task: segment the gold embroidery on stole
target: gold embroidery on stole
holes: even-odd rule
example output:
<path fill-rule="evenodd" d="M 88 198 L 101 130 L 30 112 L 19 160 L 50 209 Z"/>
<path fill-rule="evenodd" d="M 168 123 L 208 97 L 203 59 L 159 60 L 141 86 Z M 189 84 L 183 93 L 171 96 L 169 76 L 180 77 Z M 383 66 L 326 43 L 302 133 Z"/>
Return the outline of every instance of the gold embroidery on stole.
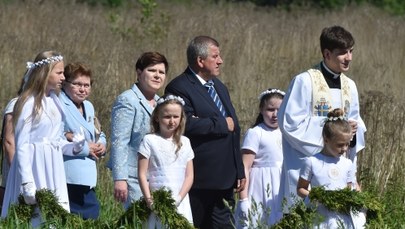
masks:
<path fill-rule="evenodd" d="M 311 76 L 312 88 L 312 114 L 315 116 L 327 116 L 328 112 L 332 110 L 332 96 L 330 92 L 330 89 L 322 73 L 319 69 L 309 69 L 308 72 Z M 346 117 L 350 111 L 350 107 L 351 97 L 349 82 L 348 77 L 343 74 L 340 75 L 341 87 L 341 104 L 342 102 L 341 108 L 344 110 Z"/>

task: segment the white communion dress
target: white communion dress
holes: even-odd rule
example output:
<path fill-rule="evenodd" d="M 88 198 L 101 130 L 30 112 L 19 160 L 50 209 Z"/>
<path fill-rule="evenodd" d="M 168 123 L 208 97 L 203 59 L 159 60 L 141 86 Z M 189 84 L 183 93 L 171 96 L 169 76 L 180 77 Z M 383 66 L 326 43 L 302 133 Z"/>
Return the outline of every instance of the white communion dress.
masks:
<path fill-rule="evenodd" d="M 350 159 L 348 159 L 343 156 L 336 158 L 319 153 L 311 157 L 306 157 L 304 166 L 301 171 L 300 177 L 308 181 L 310 181 L 311 187 L 323 186 L 327 190 L 338 190 L 346 188 L 348 183 L 354 181 L 354 166 Z M 335 229 L 342 228 L 341 226 L 346 229 L 354 229 L 355 227 L 354 223 L 350 215 L 342 214 L 330 211 L 322 205 L 318 205 L 318 212 L 325 217 L 324 221 L 313 228 L 319 229 Z"/>
<path fill-rule="evenodd" d="M 6 191 L 2 208 L 2 218 L 6 217 L 8 213 L 9 205 L 18 203 L 18 197 L 22 192 L 22 183 L 33 182 L 35 186 L 36 190 L 45 189 L 53 191 L 57 198 L 60 205 L 69 212 L 69 205 L 63 158 L 63 152 L 73 152 L 73 144 L 68 142 L 63 135 L 63 121 L 62 123 L 63 112 L 56 94 L 51 93 L 51 95 L 43 98 L 42 103 L 43 111 L 32 121 L 32 113 L 34 105 L 34 97 L 28 98 L 17 121 L 15 132 L 16 152 L 11 165 L 6 187 Z"/>
<path fill-rule="evenodd" d="M 282 143 L 280 128 L 274 129 L 270 128 L 263 123 L 261 123 L 247 131 L 242 145 L 242 149 L 246 149 L 255 153 L 255 158 L 252 165 L 249 177 L 248 197 L 250 204 L 249 210 L 253 210 L 252 205 L 254 201 L 258 205 L 252 221 L 254 227 L 256 221 L 258 220 L 267 225 L 272 225 L 282 218 L 282 213 L 281 206 L 283 197 L 279 195 L 281 173 L 283 160 Z M 270 209 L 270 215 L 266 214 Z"/>
<path fill-rule="evenodd" d="M 178 195 L 184 182 L 187 162 L 194 158 L 194 153 L 191 147 L 190 141 L 187 137 L 183 136 L 181 138 L 182 145 L 180 150 L 176 154 L 175 152 L 177 147 L 172 139 L 167 139 L 155 134 L 149 134 L 144 137 L 141 143 L 139 150 L 139 153 L 149 159 L 148 175 L 149 181 L 149 185 L 151 192 L 164 187 L 172 191 L 173 198 Z M 191 223 L 193 223 L 189 198 L 188 193 L 177 208 L 177 212 L 181 214 Z M 147 228 L 155 229 L 156 228 L 165 228 L 160 223 L 156 215 L 152 213 L 147 222 Z"/>

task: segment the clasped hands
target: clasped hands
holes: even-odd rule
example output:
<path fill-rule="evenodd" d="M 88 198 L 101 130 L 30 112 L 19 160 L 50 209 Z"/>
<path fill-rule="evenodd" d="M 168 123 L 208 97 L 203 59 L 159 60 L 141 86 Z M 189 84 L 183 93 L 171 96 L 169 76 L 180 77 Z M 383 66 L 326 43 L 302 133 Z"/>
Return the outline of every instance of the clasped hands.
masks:
<path fill-rule="evenodd" d="M 96 159 L 103 158 L 105 154 L 106 149 L 104 145 L 100 143 L 89 143 L 89 148 L 90 152 L 89 153 L 92 157 Z"/>
<path fill-rule="evenodd" d="M 73 148 L 74 154 L 76 154 L 82 151 L 86 141 L 84 132 L 83 127 L 79 127 L 79 131 L 73 132 L 66 132 L 65 134 L 65 138 L 66 136 L 67 140 L 74 143 L 74 147 Z M 89 155 L 96 159 L 98 159 L 104 155 L 106 150 L 105 146 L 103 144 L 99 143 L 89 142 Z"/>

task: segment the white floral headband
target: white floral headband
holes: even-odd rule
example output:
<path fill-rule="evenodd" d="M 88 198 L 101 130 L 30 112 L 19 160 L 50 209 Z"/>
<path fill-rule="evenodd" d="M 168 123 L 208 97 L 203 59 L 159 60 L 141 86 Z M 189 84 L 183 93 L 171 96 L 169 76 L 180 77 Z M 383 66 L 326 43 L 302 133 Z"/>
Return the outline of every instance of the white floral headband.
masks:
<path fill-rule="evenodd" d="M 45 59 L 39 60 L 41 61 L 33 62 L 27 62 L 27 69 L 32 69 L 38 67 L 40 67 L 46 64 L 49 64 L 53 62 L 58 62 L 63 60 L 63 56 L 59 55 L 55 56 L 52 56 Z"/>
<path fill-rule="evenodd" d="M 263 97 L 264 96 L 268 94 L 275 93 L 277 93 L 283 96 L 285 96 L 285 92 L 278 89 L 270 89 L 272 90 L 267 90 L 262 92 L 259 96 L 258 98 L 260 101 Z"/>
<path fill-rule="evenodd" d="M 326 122 L 333 122 L 339 120 L 343 121 L 347 121 L 348 120 L 346 116 L 339 116 L 337 117 L 327 117 L 322 120 L 321 125 L 322 126 L 326 124 Z"/>
<path fill-rule="evenodd" d="M 327 117 L 325 118 L 325 122 L 330 121 L 330 122 L 340 120 L 344 121 L 342 120 L 346 120 L 348 119 L 344 116 L 339 116 L 337 117 Z"/>
<path fill-rule="evenodd" d="M 27 83 L 32 71 L 37 67 L 40 67 L 46 64 L 49 64 L 53 62 L 58 62 L 63 60 L 63 56 L 59 55 L 55 56 L 52 56 L 42 60 L 35 62 L 27 62 L 26 69 L 27 67 L 27 71 L 24 76 L 24 83 L 23 88 L 25 88 L 26 83 Z"/>
<path fill-rule="evenodd" d="M 172 95 L 169 95 L 164 98 L 162 97 L 157 100 L 157 104 L 159 105 L 167 101 L 171 100 L 175 100 L 179 102 L 184 106 L 185 104 L 184 100 L 181 97 Z"/>

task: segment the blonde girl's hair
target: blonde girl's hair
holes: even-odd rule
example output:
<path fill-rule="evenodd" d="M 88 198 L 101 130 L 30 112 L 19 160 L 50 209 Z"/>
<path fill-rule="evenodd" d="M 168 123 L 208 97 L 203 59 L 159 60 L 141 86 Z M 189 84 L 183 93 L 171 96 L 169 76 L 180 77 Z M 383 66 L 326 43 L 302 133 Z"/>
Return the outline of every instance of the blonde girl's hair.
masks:
<path fill-rule="evenodd" d="M 22 92 L 17 101 L 13 111 L 13 121 L 15 126 L 18 120 L 24 106 L 27 101 L 31 96 L 34 97 L 34 107 L 30 119 L 32 121 L 36 120 L 42 112 L 43 109 L 42 104 L 42 100 L 45 95 L 48 82 L 49 76 L 54 67 L 58 62 L 63 61 L 63 57 L 58 53 L 54 51 L 45 51 L 38 54 L 35 59 L 33 64 L 32 62 L 27 71 L 24 77 L 24 84 Z"/>
<path fill-rule="evenodd" d="M 159 116 L 161 112 L 162 109 L 169 104 L 176 104 L 180 106 L 181 108 L 181 115 L 180 122 L 178 127 L 175 131 L 173 137 L 173 142 L 176 144 L 177 148 L 175 152 L 177 156 L 178 151 L 181 149 L 182 145 L 181 141 L 181 137 L 184 133 L 185 130 L 186 118 L 183 105 L 184 101 L 179 97 L 171 95 L 166 95 L 168 96 L 164 96 L 158 100 L 157 105 L 154 110 L 151 117 L 150 121 L 151 129 L 151 133 L 159 133 L 160 131 L 159 120 Z"/>
<path fill-rule="evenodd" d="M 345 116 L 345 112 L 341 109 L 340 108 L 336 108 L 328 113 L 327 118 L 325 118 L 325 123 L 323 129 L 322 134 L 324 138 L 331 139 L 337 135 L 335 134 L 342 133 L 351 133 L 351 127 Z"/>

